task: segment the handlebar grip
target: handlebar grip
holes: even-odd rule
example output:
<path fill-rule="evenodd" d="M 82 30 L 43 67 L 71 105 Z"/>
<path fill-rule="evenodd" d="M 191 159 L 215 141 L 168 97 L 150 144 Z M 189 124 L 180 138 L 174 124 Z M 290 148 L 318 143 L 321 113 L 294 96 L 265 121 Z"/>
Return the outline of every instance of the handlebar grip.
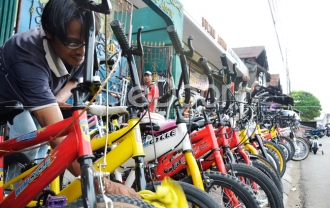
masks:
<path fill-rule="evenodd" d="M 201 57 L 198 61 L 199 66 L 203 69 L 204 73 L 209 76 L 209 74 L 210 76 L 212 72 L 208 64 L 208 62 L 206 58 L 205 57 Z"/>
<path fill-rule="evenodd" d="M 176 27 L 175 29 L 174 25 L 171 25 L 167 27 L 167 31 L 170 38 L 172 42 L 173 46 L 175 49 L 177 53 L 181 53 L 182 49 L 182 44 L 177 32 Z"/>
<path fill-rule="evenodd" d="M 236 68 L 237 64 L 235 62 L 233 65 L 233 70 L 232 79 L 236 79 L 237 75 L 237 71 Z"/>
<path fill-rule="evenodd" d="M 189 36 L 188 39 L 188 44 L 189 50 L 183 50 L 185 51 L 185 55 L 188 57 L 192 58 L 194 53 L 194 49 L 192 45 L 192 41 L 194 38 L 193 36 Z"/>
<path fill-rule="evenodd" d="M 229 68 L 227 60 L 226 55 L 225 53 L 224 53 L 220 55 L 220 58 L 223 66 L 228 68 L 226 69 L 230 69 Z"/>
<path fill-rule="evenodd" d="M 162 102 L 166 101 L 170 98 L 172 94 L 172 90 L 171 90 L 167 92 L 158 99 L 158 100 Z"/>
<path fill-rule="evenodd" d="M 209 83 L 209 86 L 213 85 L 214 83 L 213 77 L 212 75 L 212 71 L 208 64 L 208 62 L 206 58 L 205 57 L 201 57 L 198 61 L 199 66 L 203 69 L 204 73 L 207 75 Z M 209 87 L 208 91 L 209 91 L 211 104 L 213 104 L 215 100 L 214 89 L 211 87 Z"/>
<path fill-rule="evenodd" d="M 110 24 L 114 34 L 116 37 L 121 47 L 124 52 L 128 51 L 130 48 L 130 46 L 128 40 L 124 31 L 121 25 L 120 21 L 116 20 L 113 20 Z"/>

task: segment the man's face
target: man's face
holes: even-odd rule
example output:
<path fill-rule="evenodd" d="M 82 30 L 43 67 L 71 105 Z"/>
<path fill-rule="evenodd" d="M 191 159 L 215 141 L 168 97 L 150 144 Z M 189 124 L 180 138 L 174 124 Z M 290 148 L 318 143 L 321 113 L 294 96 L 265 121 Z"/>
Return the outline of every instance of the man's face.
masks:
<path fill-rule="evenodd" d="M 54 50 L 64 63 L 74 66 L 78 66 L 82 64 L 84 60 L 85 50 L 85 46 L 75 49 L 71 49 L 65 46 L 64 44 L 68 44 L 72 43 L 77 44 L 85 44 L 85 29 L 82 30 L 80 21 L 74 19 L 69 22 L 67 29 L 67 39 L 65 43 L 62 42 L 56 35 L 52 41 L 52 45 Z M 48 39 L 52 39 L 52 38 L 51 34 L 47 33 L 46 34 L 46 35 Z"/>
<path fill-rule="evenodd" d="M 151 84 L 152 80 L 152 76 L 148 74 L 145 74 L 144 77 L 144 83 L 147 85 Z"/>

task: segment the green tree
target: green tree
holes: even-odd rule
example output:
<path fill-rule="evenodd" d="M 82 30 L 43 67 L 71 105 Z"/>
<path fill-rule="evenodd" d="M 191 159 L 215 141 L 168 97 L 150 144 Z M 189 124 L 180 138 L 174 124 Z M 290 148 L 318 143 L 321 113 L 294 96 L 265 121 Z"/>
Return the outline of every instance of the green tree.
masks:
<path fill-rule="evenodd" d="M 301 119 L 304 120 L 312 120 L 317 117 L 321 115 L 322 108 L 319 100 L 312 94 L 308 92 L 300 90 L 301 91 L 292 91 L 292 97 L 294 98 L 295 108 L 296 109 L 302 112 Z"/>

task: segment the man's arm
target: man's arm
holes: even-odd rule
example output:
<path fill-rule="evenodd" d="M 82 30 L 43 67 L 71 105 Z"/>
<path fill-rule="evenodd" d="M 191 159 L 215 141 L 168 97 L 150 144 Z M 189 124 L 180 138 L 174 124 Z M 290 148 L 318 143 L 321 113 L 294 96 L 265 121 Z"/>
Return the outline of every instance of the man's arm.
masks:
<path fill-rule="evenodd" d="M 159 89 L 157 85 L 154 85 L 154 94 L 153 98 L 154 98 L 153 102 L 154 106 L 153 110 L 154 114 L 156 112 L 156 108 L 158 103 L 159 93 Z"/>
<path fill-rule="evenodd" d="M 153 99 L 153 103 L 154 109 L 153 107 L 152 112 L 156 113 L 154 112 L 156 112 L 156 108 L 158 103 L 158 99 L 156 98 Z"/>
<path fill-rule="evenodd" d="M 44 127 L 53 124 L 62 120 L 63 120 L 63 117 L 59 107 L 57 106 L 52 106 L 44 108 L 43 108 L 39 110 L 33 111 L 34 116 L 36 117 L 41 127 Z M 80 168 L 79 163 L 75 161 L 68 169 L 70 170 L 70 172 L 76 176 L 78 176 L 80 173 Z M 59 137 L 54 140 L 50 141 L 50 144 L 53 149 L 60 143 L 63 141 L 64 137 Z"/>

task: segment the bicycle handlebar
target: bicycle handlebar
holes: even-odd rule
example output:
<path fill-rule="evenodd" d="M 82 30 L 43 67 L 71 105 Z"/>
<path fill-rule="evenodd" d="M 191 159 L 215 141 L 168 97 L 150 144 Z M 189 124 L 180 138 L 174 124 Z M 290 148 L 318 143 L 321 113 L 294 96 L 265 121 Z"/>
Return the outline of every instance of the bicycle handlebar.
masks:
<path fill-rule="evenodd" d="M 237 74 L 236 67 L 236 63 L 233 64 L 233 72 L 231 72 L 227 61 L 226 55 L 225 53 L 220 55 L 220 58 L 223 66 L 224 74 L 226 77 L 227 78 L 226 83 L 227 85 L 231 84 L 232 80 L 236 78 Z M 228 89 L 226 95 L 227 99 L 225 109 L 228 109 L 230 105 L 230 99 L 232 95 L 230 91 Z"/>
<path fill-rule="evenodd" d="M 121 23 L 117 20 L 113 20 L 110 24 L 114 34 L 116 37 L 120 45 L 123 52 L 125 52 L 129 50 L 130 49 L 130 45 L 127 38 L 125 33 L 122 27 L 121 28 Z"/>
<path fill-rule="evenodd" d="M 229 68 L 227 60 L 226 55 L 227 54 L 221 54 L 220 57 L 222 65 L 222 66 L 227 68 L 228 70 Z"/>
<path fill-rule="evenodd" d="M 177 53 L 181 53 L 183 50 L 181 42 L 177 33 L 177 31 L 175 27 L 173 26 L 175 25 L 171 25 L 167 27 L 167 31 L 171 40 L 173 46 Z"/>
<path fill-rule="evenodd" d="M 129 66 L 129 70 L 133 87 L 133 88 L 137 89 L 133 92 L 137 95 L 142 95 L 140 83 L 134 58 L 133 54 L 134 55 L 142 56 L 143 54 L 143 50 L 141 42 L 141 35 L 143 27 L 138 28 L 137 41 L 137 47 L 130 47 L 130 45 L 127 38 L 125 33 L 121 25 L 120 21 L 116 20 L 113 20 L 110 24 L 114 34 L 118 41 L 123 52 L 123 56 L 127 56 L 127 62 Z M 138 103 L 142 104 L 144 103 L 148 103 L 145 97 L 141 96 L 139 96 L 136 101 Z"/>
<path fill-rule="evenodd" d="M 206 58 L 205 57 L 201 57 L 198 61 L 198 63 L 203 70 L 206 75 L 207 75 L 209 83 L 209 86 L 213 86 L 214 82 L 213 76 L 212 75 L 212 71 L 208 64 L 208 62 Z M 214 89 L 211 87 L 209 87 L 210 101 L 212 105 L 215 101 Z"/>
<path fill-rule="evenodd" d="M 171 25 L 167 27 L 167 31 L 170 38 L 172 42 L 174 48 L 179 55 L 181 64 L 182 73 L 181 75 L 183 79 L 184 85 L 185 97 L 184 102 L 185 104 L 189 104 L 191 95 L 191 92 L 189 84 L 189 78 L 187 70 L 186 55 L 189 55 L 189 57 L 192 57 L 193 53 L 194 53 L 191 42 L 193 40 L 193 36 L 189 36 L 188 41 L 189 50 L 184 50 L 178 34 L 176 28 L 172 25 Z M 181 85 L 181 83 L 180 82 L 179 85 L 179 89 Z"/>

